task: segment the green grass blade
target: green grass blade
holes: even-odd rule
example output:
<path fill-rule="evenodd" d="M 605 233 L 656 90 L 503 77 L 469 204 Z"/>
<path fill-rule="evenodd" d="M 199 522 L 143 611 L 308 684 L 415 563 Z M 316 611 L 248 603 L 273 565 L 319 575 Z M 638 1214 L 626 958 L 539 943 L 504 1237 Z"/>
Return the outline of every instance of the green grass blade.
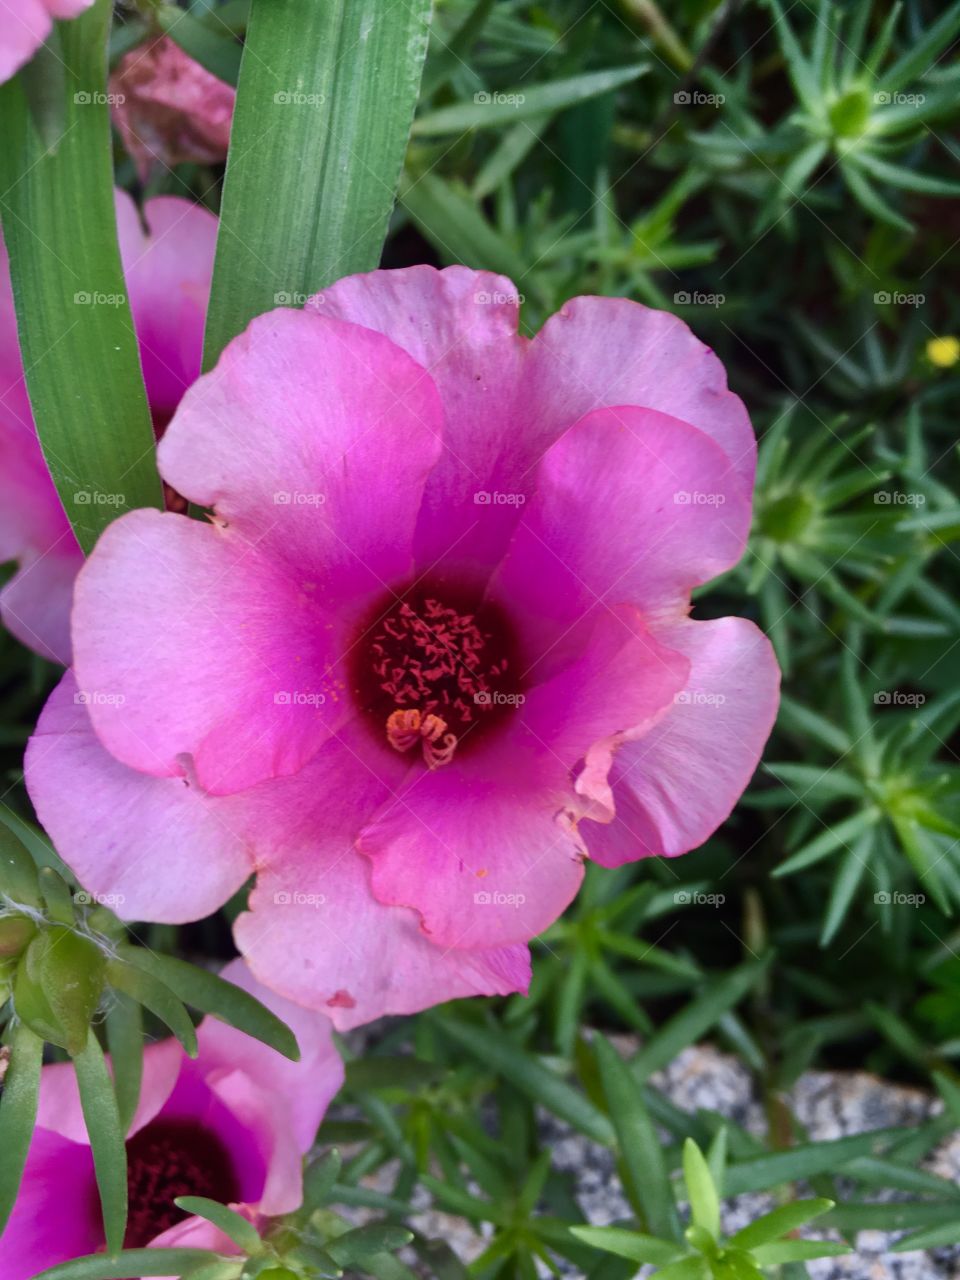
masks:
<path fill-rule="evenodd" d="M 200 1011 L 211 1015 L 268 1045 L 291 1060 L 299 1060 L 299 1049 L 294 1035 L 280 1019 L 246 991 L 214 974 L 177 958 L 126 945 L 119 948 L 120 958 L 163 984 L 182 1002 Z"/>
<path fill-rule="evenodd" d="M 188 1269 L 215 1259 L 216 1255 L 208 1251 L 187 1248 L 179 1249 L 150 1248 L 127 1251 L 112 1259 L 98 1254 L 61 1263 L 40 1273 L 35 1280 L 123 1280 L 132 1275 L 143 1277 L 179 1275 Z"/>
<path fill-rule="evenodd" d="M 598 1035 L 596 1042 L 596 1053 L 601 1081 L 627 1177 L 631 1200 L 643 1216 L 645 1226 L 651 1234 L 669 1239 L 679 1236 L 679 1223 L 660 1141 L 640 1090 L 628 1066 L 608 1041 Z"/>
<path fill-rule="evenodd" d="M 220 229 L 206 331 L 205 367 L 212 367 L 226 343 L 244 329 L 251 319 L 288 299 L 296 303 L 342 276 L 377 267 L 413 118 L 429 31 L 431 0 L 253 0 L 242 62 L 222 204 Z"/>
<path fill-rule="evenodd" d="M 644 64 L 589 73 L 507 92 L 487 93 L 482 91 L 474 95 L 473 101 L 457 103 L 425 114 L 417 118 L 413 128 L 413 134 L 435 136 L 461 133 L 472 129 L 498 127 L 552 111 L 564 109 L 616 89 L 636 79 L 648 69 Z"/>
<path fill-rule="evenodd" d="M 115 218 L 109 113 L 106 101 L 106 44 L 112 8 L 109 0 L 99 0 L 79 19 L 61 24 L 60 33 L 66 80 L 66 128 L 55 152 L 46 152 L 32 122 L 21 85 L 15 79 L 0 87 L 0 118 L 5 143 L 0 150 L 0 216 L 9 256 L 26 378 L 41 443 L 57 488 L 82 548 L 89 550 L 104 527 L 119 513 L 134 507 L 160 506 L 162 494 L 154 462 L 154 439 L 118 248 Z"/>

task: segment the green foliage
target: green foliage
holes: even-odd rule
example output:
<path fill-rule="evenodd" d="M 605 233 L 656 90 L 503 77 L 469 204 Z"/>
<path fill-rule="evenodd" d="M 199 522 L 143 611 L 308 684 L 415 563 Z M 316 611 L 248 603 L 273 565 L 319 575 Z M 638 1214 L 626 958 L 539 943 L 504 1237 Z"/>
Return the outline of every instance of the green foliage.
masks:
<path fill-rule="evenodd" d="M 0 1232 L 15 1201 L 36 1111 L 35 1094 L 44 1041 L 65 1050 L 74 1063 L 82 1108 L 91 1139 L 110 1253 L 118 1251 L 123 1241 L 127 1211 L 125 1135 L 137 1106 L 142 1075 L 143 1009 L 156 1017 L 177 1035 L 189 1056 L 197 1056 L 197 1038 L 185 1004 L 219 1018 L 295 1059 L 299 1054 L 295 1038 L 286 1025 L 248 993 L 199 967 L 124 942 L 125 926 L 83 890 L 74 892 L 52 866 L 37 867 L 25 845 L 5 826 L 0 839 L 0 1036 L 10 1050 L 10 1084 L 0 1097 L 0 1135 L 5 1137 L 4 1175 L 0 1182 Z M 113 1058 L 113 1075 L 109 1074 L 95 1024 L 106 1009 L 106 1040 Z"/>

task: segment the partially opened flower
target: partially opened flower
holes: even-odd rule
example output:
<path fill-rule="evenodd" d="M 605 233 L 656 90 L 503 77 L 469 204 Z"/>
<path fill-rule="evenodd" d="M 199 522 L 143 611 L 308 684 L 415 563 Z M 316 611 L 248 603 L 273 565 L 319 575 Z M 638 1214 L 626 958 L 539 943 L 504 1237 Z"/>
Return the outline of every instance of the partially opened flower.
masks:
<path fill-rule="evenodd" d="M 210 1017 L 198 1027 L 199 1056 L 191 1061 L 174 1039 L 146 1047 L 140 1103 L 127 1140 L 129 1215 L 125 1241 L 126 1248 L 180 1244 L 219 1248 L 223 1242 L 204 1221 L 189 1218 L 173 1203 L 176 1196 L 199 1195 L 244 1208 L 251 1216 L 289 1213 L 302 1203 L 302 1158 L 313 1142 L 325 1108 L 342 1083 L 343 1065 L 332 1043 L 329 1020 L 290 1004 L 255 984 L 242 962 L 235 961 L 224 970 L 224 977 L 251 992 L 285 1020 L 297 1036 L 302 1056 L 297 1064 Z M 103 1249 L 105 1240 L 92 1156 L 71 1063 L 43 1068 L 39 1114 L 17 1202 L 0 1242 L 0 1270 L 5 1280 L 29 1280 L 48 1266 Z"/>
<path fill-rule="evenodd" d="M 236 94 L 234 88 L 214 76 L 166 36 L 160 36 L 125 54 L 109 82 L 114 103 L 111 114 L 125 147 L 134 160 L 142 180 L 156 167 L 168 168 L 182 162 L 219 163 L 226 158 Z"/>
<path fill-rule="evenodd" d="M 30 60 L 51 34 L 54 19 L 73 19 L 90 7 L 94 0 L 0 0 L 0 83 L 7 81 Z"/>
<path fill-rule="evenodd" d="M 0 592 L 0 619 L 27 646 L 55 661 L 70 661 L 69 614 L 74 580 L 83 558 L 42 454 L 34 425 L 22 367 L 7 255 L 0 241 L 0 561 L 18 561 L 18 571 Z M 120 248 L 150 406 L 157 435 L 162 432 L 187 386 L 197 377 L 200 369 L 204 323 L 213 263 L 217 224 L 212 214 L 194 203 L 175 197 L 158 197 L 145 203 L 146 232 L 131 198 L 119 190 L 116 199 Z"/>
<path fill-rule="evenodd" d="M 754 769 L 777 708 L 778 671 L 768 643 L 747 620 L 690 621 L 690 590 L 736 562 L 749 525 L 755 444 L 743 404 L 726 389 L 721 365 L 678 319 L 623 300 L 575 299 L 531 341 L 519 336 L 511 282 L 461 268 L 422 268 L 347 278 L 300 310 L 262 315 L 187 393 L 159 448 L 160 471 L 172 486 L 214 513 L 209 523 L 141 510 L 108 528 L 78 581 L 74 619 L 75 671 L 51 699 L 28 751 L 26 776 L 41 819 L 82 882 L 94 892 L 123 892 L 128 916 L 178 922 L 211 912 L 255 872 L 258 881 L 235 935 L 257 976 L 293 999 L 328 1010 L 341 1026 L 462 994 L 523 989 L 527 973 L 526 942 L 550 924 L 577 893 L 587 855 L 607 865 L 693 849 L 727 816 Z"/>

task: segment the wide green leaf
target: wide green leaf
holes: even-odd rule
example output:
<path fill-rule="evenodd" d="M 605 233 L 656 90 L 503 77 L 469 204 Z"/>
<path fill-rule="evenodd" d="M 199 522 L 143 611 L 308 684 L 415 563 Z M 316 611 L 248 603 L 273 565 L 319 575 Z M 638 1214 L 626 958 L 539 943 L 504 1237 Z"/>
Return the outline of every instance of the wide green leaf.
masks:
<path fill-rule="evenodd" d="M 413 117 L 428 40 L 432 0 L 253 0 L 244 48 L 222 203 L 220 229 L 207 325 L 204 365 L 211 367 L 228 341 L 244 329 L 253 317 L 284 303 L 295 305 L 341 276 L 378 266 Z"/>
<path fill-rule="evenodd" d="M 109 113 L 106 96 L 106 47 L 112 7 L 110 0 L 98 0 L 83 16 L 59 25 L 66 84 L 66 116 L 63 136 L 54 152 L 47 151 L 32 121 L 22 87 L 16 78 L 0 87 L 0 117 L 5 144 L 0 149 L 0 218 L 9 255 L 21 348 L 30 398 L 44 455 L 81 547 L 89 551 L 105 526 L 120 513 L 134 507 L 161 506 L 162 492 L 154 461 L 154 437 L 118 248 L 114 202 Z"/>

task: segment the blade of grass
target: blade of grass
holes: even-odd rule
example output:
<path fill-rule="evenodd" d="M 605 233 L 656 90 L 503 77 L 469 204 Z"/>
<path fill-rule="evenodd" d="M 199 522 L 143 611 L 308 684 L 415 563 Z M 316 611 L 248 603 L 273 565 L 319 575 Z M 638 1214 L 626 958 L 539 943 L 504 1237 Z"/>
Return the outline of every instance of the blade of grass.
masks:
<path fill-rule="evenodd" d="M 228 341 L 242 331 L 253 317 L 287 300 L 297 303 L 341 276 L 377 267 L 413 118 L 428 40 L 431 0 L 253 0 L 245 43 L 222 202 L 220 228 L 206 330 L 205 367 L 211 367 Z"/>
<path fill-rule="evenodd" d="M 109 113 L 106 97 L 106 48 L 112 8 L 110 0 L 98 0 L 81 18 L 59 25 L 65 74 L 66 112 L 64 132 L 55 151 L 46 151 L 32 121 L 21 85 L 14 79 L 0 87 L 0 116 L 5 144 L 0 149 L 0 216 L 9 256 L 23 361 L 38 434 L 54 480 L 81 547 L 89 551 L 102 529 L 124 509 L 161 505 L 162 493 L 154 462 L 154 438 L 117 242 Z"/>

